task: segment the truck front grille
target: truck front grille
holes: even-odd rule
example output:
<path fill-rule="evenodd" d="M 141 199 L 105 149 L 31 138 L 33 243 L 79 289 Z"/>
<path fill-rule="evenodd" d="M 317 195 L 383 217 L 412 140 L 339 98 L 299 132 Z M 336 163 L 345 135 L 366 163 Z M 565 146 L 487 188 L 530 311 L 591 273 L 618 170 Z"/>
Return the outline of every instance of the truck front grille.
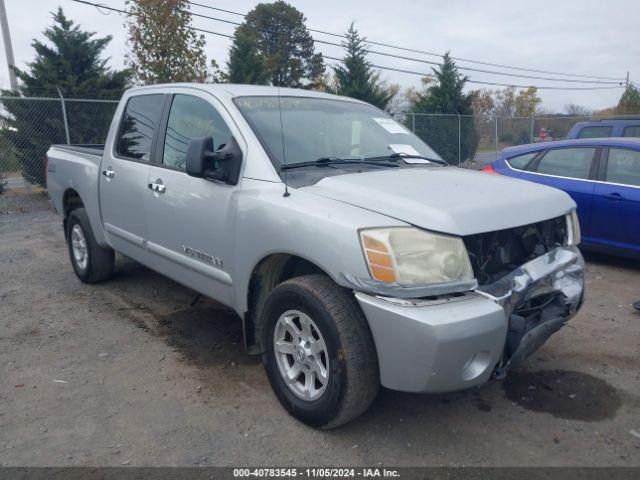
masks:
<path fill-rule="evenodd" d="M 469 255 L 472 268 L 479 285 L 486 285 L 494 282 L 527 262 L 548 252 L 555 248 L 566 244 L 567 234 L 567 227 L 565 217 L 561 216 L 553 219 L 508 229 L 466 236 L 463 240 Z"/>

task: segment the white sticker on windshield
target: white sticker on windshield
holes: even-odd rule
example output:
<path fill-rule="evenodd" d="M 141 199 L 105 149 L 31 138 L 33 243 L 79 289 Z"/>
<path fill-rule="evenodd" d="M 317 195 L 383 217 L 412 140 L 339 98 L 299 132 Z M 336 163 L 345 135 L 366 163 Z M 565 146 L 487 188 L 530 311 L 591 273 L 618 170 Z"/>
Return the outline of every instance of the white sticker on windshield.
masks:
<path fill-rule="evenodd" d="M 413 155 L 418 156 L 422 156 L 413 146 L 405 144 L 390 144 L 389 147 L 392 151 L 401 155 L 407 155 L 411 156 Z M 414 164 L 424 164 L 431 163 L 430 161 L 423 158 L 404 158 L 405 163 Z"/>
<path fill-rule="evenodd" d="M 401 124 L 390 118 L 376 117 L 372 119 L 377 122 L 381 126 L 391 134 L 409 134 L 408 130 L 403 126 Z"/>

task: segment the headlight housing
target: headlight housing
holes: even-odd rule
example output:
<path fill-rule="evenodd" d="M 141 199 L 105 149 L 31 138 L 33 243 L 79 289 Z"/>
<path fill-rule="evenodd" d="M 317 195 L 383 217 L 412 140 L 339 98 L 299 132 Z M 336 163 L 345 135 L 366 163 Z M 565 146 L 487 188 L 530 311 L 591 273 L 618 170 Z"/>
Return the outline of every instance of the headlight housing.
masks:
<path fill-rule="evenodd" d="M 365 258 L 371 275 L 374 279 L 387 283 L 395 283 L 406 286 L 412 285 L 472 280 L 473 274 L 468 255 L 462 239 L 458 237 L 428 232 L 411 227 L 367 229 L 360 231 L 360 239 Z"/>
<path fill-rule="evenodd" d="M 567 224 L 567 246 L 576 246 L 580 243 L 581 239 L 581 233 L 580 229 L 579 220 L 575 209 L 565 216 Z"/>

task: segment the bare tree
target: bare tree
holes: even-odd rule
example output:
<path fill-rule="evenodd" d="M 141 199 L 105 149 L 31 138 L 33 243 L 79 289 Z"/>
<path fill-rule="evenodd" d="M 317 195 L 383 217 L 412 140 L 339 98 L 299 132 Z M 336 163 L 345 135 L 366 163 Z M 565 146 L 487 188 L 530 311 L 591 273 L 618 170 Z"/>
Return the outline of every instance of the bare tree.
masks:
<path fill-rule="evenodd" d="M 590 116 L 593 112 L 585 107 L 581 105 L 569 103 L 564 106 L 564 110 L 566 114 L 573 116 Z"/>

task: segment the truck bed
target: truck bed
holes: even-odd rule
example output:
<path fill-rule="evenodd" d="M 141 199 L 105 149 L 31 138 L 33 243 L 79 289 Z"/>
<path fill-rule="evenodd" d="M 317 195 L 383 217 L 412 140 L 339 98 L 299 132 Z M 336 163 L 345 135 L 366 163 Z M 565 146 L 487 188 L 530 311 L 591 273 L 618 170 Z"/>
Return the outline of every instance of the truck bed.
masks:
<path fill-rule="evenodd" d="M 105 145 L 103 144 L 55 144 L 51 146 L 61 150 L 65 150 L 93 155 L 102 156 L 104 151 Z"/>
<path fill-rule="evenodd" d="M 79 144 L 73 145 L 59 144 L 51 146 L 47 153 L 48 162 L 47 167 L 47 189 L 55 210 L 59 213 L 64 212 L 64 199 L 67 194 L 77 195 L 81 198 L 90 220 L 96 240 L 101 244 L 106 243 L 102 230 L 99 209 L 99 188 L 100 166 L 104 151 L 104 145 L 94 144 Z"/>

